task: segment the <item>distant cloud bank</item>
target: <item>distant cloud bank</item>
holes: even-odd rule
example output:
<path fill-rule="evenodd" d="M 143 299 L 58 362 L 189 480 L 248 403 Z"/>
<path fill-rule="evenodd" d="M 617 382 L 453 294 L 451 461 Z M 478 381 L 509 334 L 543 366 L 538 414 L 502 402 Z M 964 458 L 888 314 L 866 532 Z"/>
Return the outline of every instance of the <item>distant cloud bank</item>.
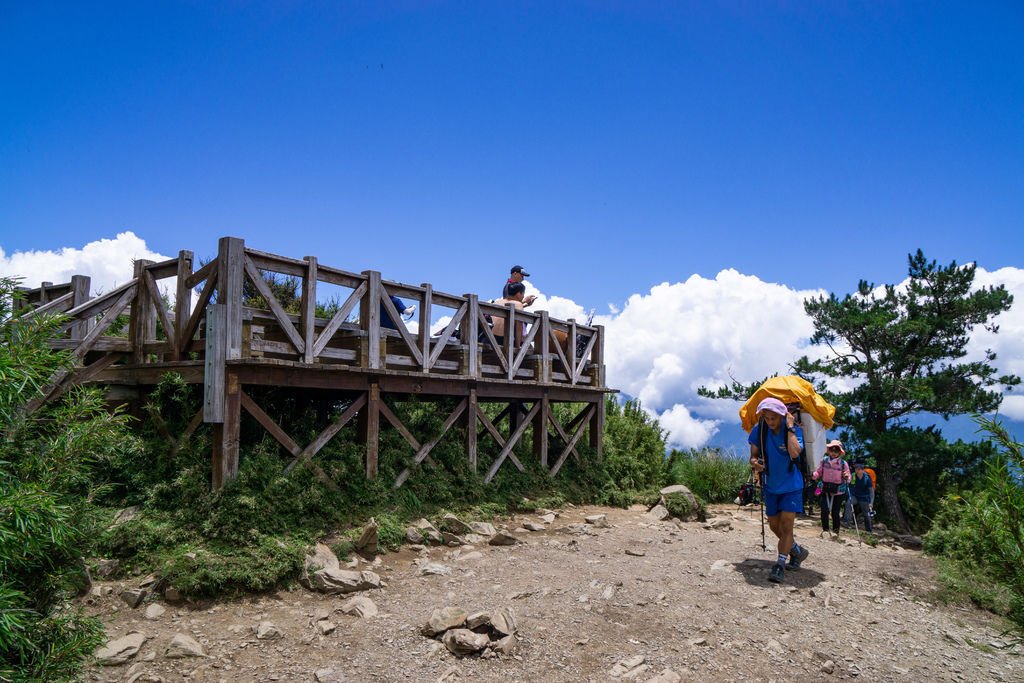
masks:
<path fill-rule="evenodd" d="M 709 443 L 723 424 L 737 421 L 735 402 L 703 399 L 695 395 L 698 385 L 718 386 L 736 379 L 744 382 L 783 371 L 799 355 L 815 351 L 807 345 L 813 326 L 803 310 L 803 299 L 826 293 L 822 290 L 799 290 L 727 269 L 710 279 L 694 275 L 682 282 L 657 284 L 646 293 L 632 294 L 623 306 L 609 306 L 609 313 L 595 316 L 594 323 L 604 325 L 607 332 L 606 364 L 609 385 L 639 399 L 670 433 L 671 446 L 691 449 Z M 164 260 L 170 258 L 152 251 L 132 232 L 122 232 L 113 239 L 100 239 L 79 248 L 68 247 L 56 251 L 0 252 L 0 275 L 25 277 L 27 286 L 37 286 L 40 281 L 67 282 L 73 273 L 92 276 L 94 290 L 106 291 L 131 278 L 133 259 Z M 990 272 L 978 268 L 976 282 L 978 286 L 1005 285 L 1016 300 L 1012 309 L 998 317 L 998 335 L 980 329 L 972 336 L 968 358 L 980 358 L 986 348 L 996 351 L 999 371 L 1024 376 L 1024 268 L 1004 268 Z M 538 296 L 532 310 L 548 310 L 553 317 L 586 321 L 589 312 L 571 299 L 544 295 L 527 281 L 527 292 Z M 1011 420 L 1024 420 L 1024 395 L 1007 393 L 1000 412 Z M 435 322 L 434 328 L 442 327 L 447 320 Z"/>
<path fill-rule="evenodd" d="M 23 278 L 25 287 L 38 287 L 41 282 L 61 283 L 70 281 L 72 275 L 82 274 L 91 276 L 93 292 L 107 291 L 133 278 L 133 260 L 140 259 L 162 261 L 171 258 L 150 250 L 144 241 L 131 231 L 119 233 L 114 239 L 102 239 L 90 242 L 81 248 L 65 247 L 55 251 L 35 251 L 15 252 L 9 255 L 0 246 L 0 276 L 13 276 Z"/>

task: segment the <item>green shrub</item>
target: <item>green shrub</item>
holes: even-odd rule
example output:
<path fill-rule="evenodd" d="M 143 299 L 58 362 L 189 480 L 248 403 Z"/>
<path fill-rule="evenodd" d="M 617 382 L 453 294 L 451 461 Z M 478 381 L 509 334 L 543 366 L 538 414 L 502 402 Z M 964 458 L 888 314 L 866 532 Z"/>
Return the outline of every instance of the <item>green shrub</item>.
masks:
<path fill-rule="evenodd" d="M 999 423 L 978 416 L 976 420 L 1000 449 L 1000 453 L 986 461 L 981 482 L 974 491 L 961 494 L 951 494 L 943 498 L 931 529 L 924 538 L 925 552 L 944 558 L 944 571 L 939 575 L 944 581 L 947 595 L 962 595 L 982 606 L 1003 613 L 1024 629 L 1024 485 L 1021 474 L 1024 470 L 1024 450 L 1020 444 L 1012 440 Z M 956 578 L 958 572 L 969 579 L 964 581 Z"/>
<path fill-rule="evenodd" d="M 747 460 L 727 455 L 716 449 L 704 449 L 697 451 L 673 451 L 668 462 L 668 475 L 671 483 L 683 484 L 702 500 L 711 503 L 723 503 L 732 502 L 736 497 L 741 485 L 747 481 L 750 475 L 750 466 Z"/>
<path fill-rule="evenodd" d="M 621 405 L 610 396 L 606 402 L 606 413 L 605 432 L 603 436 L 604 455 L 603 466 L 614 487 L 626 491 L 637 491 L 658 486 L 663 483 L 665 468 L 666 436 L 657 419 L 644 411 L 639 401 L 631 400 Z"/>

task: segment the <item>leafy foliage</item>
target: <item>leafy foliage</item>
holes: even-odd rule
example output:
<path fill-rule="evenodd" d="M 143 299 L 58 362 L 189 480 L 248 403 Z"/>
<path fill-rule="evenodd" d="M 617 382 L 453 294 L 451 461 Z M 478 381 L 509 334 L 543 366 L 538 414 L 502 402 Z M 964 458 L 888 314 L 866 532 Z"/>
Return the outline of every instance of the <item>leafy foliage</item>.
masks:
<path fill-rule="evenodd" d="M 740 487 L 749 477 L 751 470 L 747 459 L 734 457 L 715 449 L 707 449 L 685 451 L 673 450 L 667 464 L 669 480 L 673 483 L 680 483 L 685 485 L 696 495 L 708 503 L 723 503 L 732 502 L 736 497 Z"/>
<path fill-rule="evenodd" d="M 985 462 L 983 477 L 973 491 L 950 495 L 944 498 L 932 528 L 925 538 L 925 551 L 944 559 L 945 567 L 941 575 L 946 578 L 948 588 L 955 594 L 965 594 L 979 605 L 1008 615 L 1019 627 L 1024 628 L 1024 447 L 1011 439 L 1003 427 L 996 421 L 982 417 L 975 417 L 978 423 L 1001 450 Z M 958 575 L 970 576 L 972 580 L 966 582 L 955 579 Z"/>

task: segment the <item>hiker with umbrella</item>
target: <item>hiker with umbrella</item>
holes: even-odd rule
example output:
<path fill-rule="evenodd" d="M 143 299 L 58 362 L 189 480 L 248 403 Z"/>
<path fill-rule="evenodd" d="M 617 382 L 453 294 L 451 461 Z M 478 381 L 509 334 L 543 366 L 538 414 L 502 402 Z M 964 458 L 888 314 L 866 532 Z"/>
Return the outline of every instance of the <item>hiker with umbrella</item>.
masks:
<path fill-rule="evenodd" d="M 770 529 L 778 537 L 778 559 L 770 571 L 769 580 L 776 583 L 784 581 L 788 558 L 790 569 L 799 569 L 810 553 L 794 541 L 794 529 L 796 514 L 802 512 L 804 483 L 801 469 L 797 464 L 803 450 L 803 435 L 795 417 L 781 400 L 770 397 L 761 400 L 756 409 L 757 423 L 751 431 L 748 440 L 750 447 L 750 465 L 761 477 L 764 505 Z"/>

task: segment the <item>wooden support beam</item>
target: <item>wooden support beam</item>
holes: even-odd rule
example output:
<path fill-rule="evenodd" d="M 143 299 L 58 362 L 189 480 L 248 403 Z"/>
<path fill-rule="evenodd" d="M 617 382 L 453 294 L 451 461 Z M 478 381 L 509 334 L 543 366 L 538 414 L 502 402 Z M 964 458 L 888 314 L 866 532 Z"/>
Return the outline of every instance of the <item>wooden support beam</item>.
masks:
<path fill-rule="evenodd" d="M 192 275 L 193 265 L 193 251 L 181 250 L 178 256 L 175 303 L 174 329 L 168 333 L 168 337 L 174 340 L 174 352 L 171 359 L 177 361 L 187 354 L 183 333 L 190 318 L 192 291 L 188 284 L 188 278 Z"/>
<path fill-rule="evenodd" d="M 224 422 L 225 406 L 224 400 L 225 394 L 224 380 L 226 367 L 225 353 L 227 345 L 226 340 L 225 305 L 217 303 L 206 308 L 206 344 L 204 360 L 204 421 L 208 423 L 219 424 Z"/>
<path fill-rule="evenodd" d="M 363 409 L 367 401 L 367 395 L 363 394 L 356 399 L 336 420 L 329 425 L 284 468 L 284 474 L 290 473 L 295 466 L 312 457 L 320 450 L 358 413 Z"/>
<path fill-rule="evenodd" d="M 478 410 L 478 404 L 477 391 L 475 387 L 470 387 L 465 413 L 466 445 L 466 451 L 468 460 L 471 470 L 476 471 L 478 455 L 477 452 L 477 433 L 476 426 Z"/>
<path fill-rule="evenodd" d="M 419 321 L 419 328 L 418 332 L 421 357 L 423 361 L 421 367 L 422 373 L 428 373 L 435 359 L 431 354 L 430 346 L 433 292 L 432 284 L 422 283 L 423 294 L 420 302 Z M 438 345 L 443 347 L 444 341 L 439 340 Z"/>
<path fill-rule="evenodd" d="M 90 299 L 90 286 L 91 281 L 88 276 L 80 275 L 73 275 L 71 281 L 71 303 L 70 308 L 75 308 L 84 304 Z M 91 329 L 93 320 L 90 318 L 82 318 L 71 324 L 69 337 L 72 339 L 81 339 L 85 337 Z"/>
<path fill-rule="evenodd" d="M 367 332 L 365 354 L 365 358 L 360 360 L 362 367 L 373 369 L 379 369 L 383 367 L 384 361 L 381 350 L 380 304 L 382 289 L 380 272 L 367 270 L 363 272 L 368 284 L 367 295 L 363 300 L 360 315 L 361 328 Z"/>
<path fill-rule="evenodd" d="M 510 436 L 499 455 L 495 460 L 484 479 L 484 483 L 489 483 L 493 478 L 506 458 L 512 455 L 512 450 L 525 432 L 530 423 L 540 409 L 541 402 L 536 402 L 524 421 L 519 426 Z M 519 462 L 513 458 L 521 472 L 525 470 Z"/>
<path fill-rule="evenodd" d="M 315 357 L 315 350 L 316 297 L 318 270 L 318 259 L 314 256 L 306 256 L 307 268 L 303 281 L 302 294 L 302 334 L 304 345 L 303 359 L 306 364 L 313 364 Z"/>
<path fill-rule="evenodd" d="M 139 285 L 135 291 L 135 296 L 131 306 L 128 337 L 132 348 L 132 362 L 136 365 L 142 364 L 145 359 L 144 344 L 149 340 L 155 338 L 155 331 L 154 302 L 145 284 L 145 269 L 152 261 L 140 259 L 134 262 L 134 279 Z"/>
<path fill-rule="evenodd" d="M 534 419 L 533 426 L 533 450 L 534 456 L 541 465 L 546 469 L 548 466 L 548 433 L 547 424 L 551 416 L 550 401 L 546 393 L 540 402 L 541 406 L 540 410 Z"/>
<path fill-rule="evenodd" d="M 179 347 L 183 354 L 187 353 L 200 322 L 206 311 L 208 305 L 216 288 L 219 275 L 217 270 L 212 270 L 205 282 L 195 306 L 190 315 L 185 326 L 181 329 Z"/>
<path fill-rule="evenodd" d="M 224 357 L 227 361 L 242 358 L 243 299 L 243 290 L 245 267 L 245 245 L 242 239 L 229 237 L 219 239 L 218 248 L 217 304 L 224 306 L 224 340 L 225 344 Z"/>
<path fill-rule="evenodd" d="M 372 381 L 366 395 L 366 407 L 360 414 L 360 434 L 366 446 L 365 470 L 367 478 L 374 479 L 378 473 L 379 449 L 379 428 L 381 399 L 379 385 Z"/>
<path fill-rule="evenodd" d="M 149 298 L 153 303 L 153 307 L 162 326 L 165 334 L 172 350 L 171 352 L 172 356 L 177 356 L 177 342 L 174 328 L 154 278 L 148 270 L 144 270 L 142 274 L 142 280 Z M 153 338 L 155 338 L 155 320 Z"/>
<path fill-rule="evenodd" d="M 468 404 L 468 399 L 463 399 L 448 416 L 445 421 L 439 434 L 419 447 L 413 457 L 412 466 L 416 466 L 424 460 L 429 458 L 429 454 L 437 444 L 448 432 L 465 411 Z M 394 488 L 400 487 L 407 479 L 411 471 L 411 467 L 406 467 L 398 476 L 395 481 Z"/>
<path fill-rule="evenodd" d="M 317 338 L 314 347 L 313 356 L 319 356 L 357 304 L 361 304 L 366 293 L 368 285 L 364 282 L 357 287 L 333 316 Z"/>
<path fill-rule="evenodd" d="M 479 357 L 479 303 L 477 294 L 467 294 L 467 312 L 462 329 L 461 340 L 467 347 L 467 353 L 464 374 L 476 379 L 480 376 Z M 475 424 L 473 428 L 475 434 Z"/>
<path fill-rule="evenodd" d="M 570 454 L 575 452 L 575 446 L 585 429 L 587 423 L 586 419 L 581 420 L 575 431 L 554 465 L 550 472 L 552 477 L 556 475 Z M 589 412 L 594 410 L 594 406 L 592 405 L 585 410 Z"/>
<path fill-rule="evenodd" d="M 603 394 L 594 404 L 595 409 L 590 419 L 589 440 L 589 444 L 595 451 L 595 456 L 599 462 L 603 456 L 603 436 L 605 423 L 606 407 Z"/>
<path fill-rule="evenodd" d="M 212 488 L 218 490 L 237 476 L 239 459 L 241 388 L 237 375 L 228 371 L 225 378 L 224 407 L 223 422 L 214 424 L 212 467 Z"/>
<path fill-rule="evenodd" d="M 247 255 L 244 259 L 244 269 L 250 280 L 267 304 L 278 323 L 282 331 L 287 337 L 299 355 L 305 355 L 305 345 L 302 337 L 294 326 L 290 318 L 251 259 Z"/>

